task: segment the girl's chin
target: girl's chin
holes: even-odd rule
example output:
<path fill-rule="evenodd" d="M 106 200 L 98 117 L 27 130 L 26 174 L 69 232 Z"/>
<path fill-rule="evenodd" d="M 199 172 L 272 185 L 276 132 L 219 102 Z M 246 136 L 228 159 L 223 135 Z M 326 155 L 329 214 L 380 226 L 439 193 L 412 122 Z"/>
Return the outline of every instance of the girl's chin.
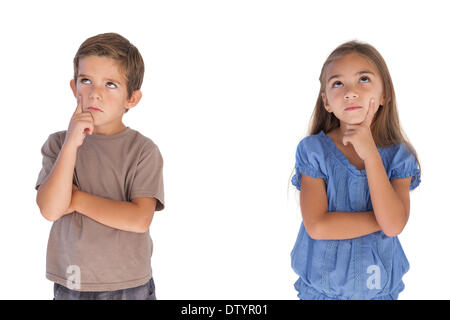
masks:
<path fill-rule="evenodd" d="M 347 125 L 358 125 L 362 123 L 364 119 L 356 120 L 348 120 L 347 118 L 347 121 L 340 120 L 340 125 L 341 127 Z"/>
<path fill-rule="evenodd" d="M 346 115 L 340 120 L 342 121 L 349 124 L 359 124 L 364 121 L 366 113 L 362 114 L 361 113 L 359 114 Z"/>

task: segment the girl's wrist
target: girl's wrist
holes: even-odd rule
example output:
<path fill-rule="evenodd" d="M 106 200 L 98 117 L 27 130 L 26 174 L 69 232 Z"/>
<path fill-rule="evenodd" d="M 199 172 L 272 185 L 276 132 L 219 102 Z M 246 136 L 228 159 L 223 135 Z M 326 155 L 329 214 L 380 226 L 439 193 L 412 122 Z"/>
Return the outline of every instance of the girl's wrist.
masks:
<path fill-rule="evenodd" d="M 382 161 L 381 158 L 381 157 L 377 149 L 376 150 L 375 148 L 376 152 L 370 153 L 372 154 L 363 160 L 366 167 L 371 165 L 372 164 L 376 162 Z"/>

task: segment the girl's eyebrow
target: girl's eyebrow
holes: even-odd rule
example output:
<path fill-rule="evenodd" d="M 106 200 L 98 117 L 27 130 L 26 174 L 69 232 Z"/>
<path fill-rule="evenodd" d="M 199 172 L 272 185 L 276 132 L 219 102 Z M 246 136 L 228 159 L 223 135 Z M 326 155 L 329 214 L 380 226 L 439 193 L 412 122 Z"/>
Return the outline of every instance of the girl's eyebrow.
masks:
<path fill-rule="evenodd" d="M 103 79 L 109 81 L 119 84 L 121 84 L 121 82 L 120 81 L 108 78 Z M 78 78 L 81 77 L 89 77 L 88 75 L 82 74 L 78 74 Z"/>
<path fill-rule="evenodd" d="M 371 74 L 375 76 L 376 75 L 372 72 L 367 70 L 363 70 L 363 71 L 356 72 L 355 75 L 359 75 L 364 74 L 366 73 Z M 328 79 L 327 83 L 329 83 L 332 79 L 337 78 L 341 76 L 340 74 L 337 74 L 332 76 Z"/>

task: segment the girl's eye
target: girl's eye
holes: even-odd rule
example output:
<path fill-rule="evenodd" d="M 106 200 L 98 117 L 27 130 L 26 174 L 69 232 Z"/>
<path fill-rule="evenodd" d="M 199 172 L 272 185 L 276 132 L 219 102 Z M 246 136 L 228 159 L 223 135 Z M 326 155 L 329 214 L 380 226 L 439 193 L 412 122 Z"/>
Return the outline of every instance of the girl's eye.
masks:
<path fill-rule="evenodd" d="M 343 83 L 340 81 L 336 81 L 332 84 L 332 88 L 336 88 L 338 86 L 336 85 L 340 85 Z"/>
<path fill-rule="evenodd" d="M 366 76 L 364 76 L 359 79 L 364 83 L 368 83 L 370 80 L 370 78 Z"/>

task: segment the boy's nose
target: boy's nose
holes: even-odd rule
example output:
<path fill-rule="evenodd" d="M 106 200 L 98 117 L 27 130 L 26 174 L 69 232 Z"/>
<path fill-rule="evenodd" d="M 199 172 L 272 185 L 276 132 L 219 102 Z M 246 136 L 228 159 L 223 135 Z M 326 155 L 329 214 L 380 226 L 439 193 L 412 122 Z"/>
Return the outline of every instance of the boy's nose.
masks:
<path fill-rule="evenodd" d="M 98 86 L 91 86 L 91 88 L 89 92 L 89 98 L 94 99 L 102 98 L 101 97 L 101 92 L 99 88 L 96 87 Z"/>

